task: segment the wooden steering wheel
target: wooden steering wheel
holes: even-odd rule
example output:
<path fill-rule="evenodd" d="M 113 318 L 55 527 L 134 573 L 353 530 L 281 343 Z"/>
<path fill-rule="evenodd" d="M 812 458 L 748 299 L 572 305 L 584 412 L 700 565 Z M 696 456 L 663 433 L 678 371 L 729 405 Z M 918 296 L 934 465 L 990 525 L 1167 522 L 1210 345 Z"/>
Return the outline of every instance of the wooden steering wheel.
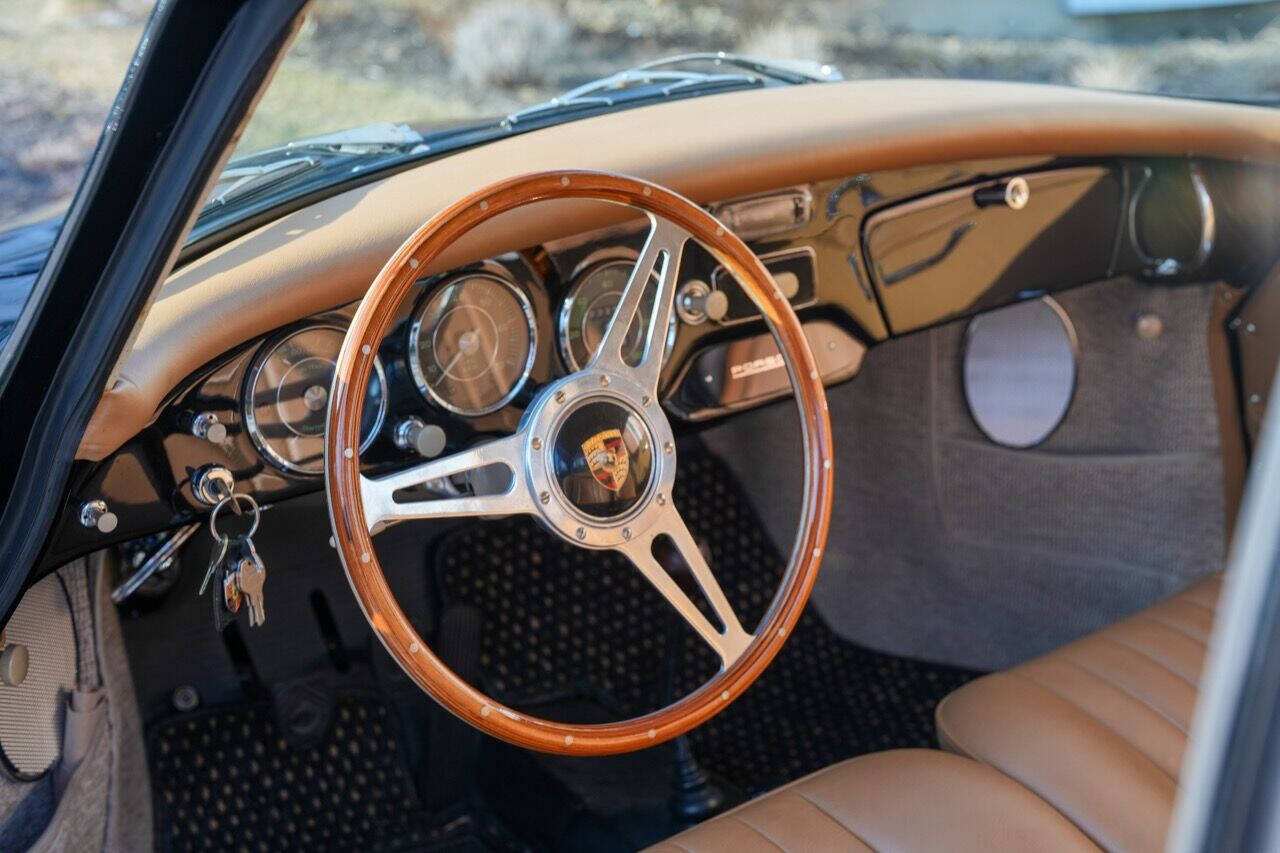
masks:
<path fill-rule="evenodd" d="M 829 527 L 833 483 L 831 432 L 823 384 L 799 320 L 765 267 L 740 239 L 694 203 L 660 186 L 622 175 L 585 171 L 558 171 L 522 175 L 484 188 L 443 209 L 409 237 L 378 274 L 353 319 L 337 361 L 328 416 L 325 463 L 327 494 L 335 544 L 351 585 L 372 628 L 399 665 L 427 693 L 456 716 L 488 734 L 523 747 L 567 755 L 601 755 L 642 749 L 680 735 L 712 717 L 743 693 L 771 662 L 798 621 L 817 575 Z M 465 683 L 439 659 L 412 627 L 388 585 L 370 538 L 373 525 L 397 519 L 529 514 L 573 545 L 621 551 L 719 656 L 723 666 L 709 682 L 661 710 L 611 724 L 573 725 L 532 717 L 508 707 Z M 651 222 L 648 236 L 595 356 L 585 368 L 540 388 L 515 434 L 372 479 L 361 474 L 358 455 L 363 400 L 378 349 L 411 287 L 439 254 L 475 226 L 508 211 L 537 201 L 566 198 L 599 200 L 639 209 Z M 734 276 L 759 309 L 779 345 L 797 400 L 802 428 L 805 481 L 801 521 L 788 566 L 773 601 L 753 634 L 743 628 L 672 501 L 676 464 L 675 438 L 658 398 L 660 373 L 683 247 L 690 238 L 700 243 Z M 396 493 L 418 484 L 498 464 L 510 469 L 510 486 L 501 494 L 398 501 Z M 678 549 L 720 625 L 707 618 L 653 556 L 659 538 Z M 658 283 L 638 364 L 627 364 L 624 341 L 654 276 Z M 613 500 L 584 502 L 572 478 L 601 469 L 607 489 L 634 478 Z"/>

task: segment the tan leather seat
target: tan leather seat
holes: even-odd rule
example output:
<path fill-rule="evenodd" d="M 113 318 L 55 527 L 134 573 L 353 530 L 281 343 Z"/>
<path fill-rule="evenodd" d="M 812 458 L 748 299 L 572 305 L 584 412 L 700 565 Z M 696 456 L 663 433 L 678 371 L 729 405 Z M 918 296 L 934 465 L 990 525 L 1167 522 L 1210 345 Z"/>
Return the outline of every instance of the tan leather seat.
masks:
<path fill-rule="evenodd" d="M 832 766 L 765 795 L 650 848 L 651 853 L 750 853 L 757 851 L 844 851 L 867 850 L 954 851 L 1094 850 L 1098 849 L 1066 819 L 1014 781 L 982 764 L 944 752 L 927 750 L 900 750 L 861 756 Z"/>
<path fill-rule="evenodd" d="M 1062 813 L 1102 848 L 1126 851 L 1155 851 L 1163 848 L 1222 577 L 1217 574 L 1170 599 L 1114 625 L 1012 669 L 981 678 L 952 693 L 937 708 L 938 739 L 945 748 L 976 759 L 1014 778 Z"/>
<path fill-rule="evenodd" d="M 959 755 L 926 750 L 903 750 L 860 756 L 801 779 L 651 848 L 656 853 L 752 853 L 758 851 L 898 849 L 907 850 L 1085 850 L 1157 851 L 1163 849 L 1221 581 L 1218 574 L 1149 609 L 1018 667 L 978 679 L 946 697 L 936 712 L 941 745 Z"/>

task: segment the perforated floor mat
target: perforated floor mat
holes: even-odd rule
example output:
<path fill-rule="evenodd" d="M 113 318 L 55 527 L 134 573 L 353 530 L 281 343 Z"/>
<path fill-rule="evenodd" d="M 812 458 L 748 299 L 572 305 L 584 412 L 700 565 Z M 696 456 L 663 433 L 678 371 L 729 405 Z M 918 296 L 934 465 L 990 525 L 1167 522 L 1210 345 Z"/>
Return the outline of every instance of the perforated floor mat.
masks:
<path fill-rule="evenodd" d="M 163 851 L 242 850 L 264 853 L 286 850 L 435 851 L 511 851 L 524 850 L 490 816 L 462 807 L 430 816 L 419 802 L 402 754 L 392 711 L 378 698 L 352 695 L 340 698 L 328 733 L 312 747 L 294 748 L 279 734 L 269 703 L 220 707 L 173 717 L 154 725 L 147 734 L 156 812 L 156 848 Z"/>
<path fill-rule="evenodd" d="M 593 552 L 571 546 L 522 517 L 466 526 L 453 534 L 437 550 L 439 579 L 447 602 L 475 606 L 484 616 L 481 659 L 487 687 L 515 706 L 575 689 L 606 694 L 620 714 L 632 715 L 662 706 L 667 629 L 677 632 L 676 690 L 683 695 L 715 672 L 716 659 L 624 557 L 611 552 Z M 936 746 L 932 712 L 941 698 L 977 673 L 884 655 L 841 641 L 810 607 L 775 662 L 741 699 L 690 735 L 699 758 L 708 768 L 750 792 L 768 789 L 847 757 L 888 748 Z M 774 594 L 786 563 L 766 539 L 762 526 L 722 463 L 705 451 L 683 447 L 674 498 L 692 531 L 710 544 L 713 570 L 744 625 L 756 625 Z"/>

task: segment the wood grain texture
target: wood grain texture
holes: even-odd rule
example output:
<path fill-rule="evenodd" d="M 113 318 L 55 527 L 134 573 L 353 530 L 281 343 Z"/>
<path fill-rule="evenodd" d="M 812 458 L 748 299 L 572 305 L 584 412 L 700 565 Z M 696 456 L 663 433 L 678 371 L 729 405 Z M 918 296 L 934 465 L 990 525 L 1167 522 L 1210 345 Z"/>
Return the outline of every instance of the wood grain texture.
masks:
<path fill-rule="evenodd" d="M 356 313 L 337 362 L 326 439 L 326 487 L 336 546 L 356 597 L 377 636 L 408 675 L 446 709 L 482 731 L 522 747 L 568 755 L 602 755 L 641 749 L 671 739 L 701 724 L 741 695 L 772 661 L 798 621 L 816 579 L 828 533 L 832 500 L 833 468 L 831 431 L 822 379 L 797 317 L 761 262 L 744 243 L 698 206 L 662 187 L 623 175 L 586 171 L 557 171 L 531 174 L 505 180 L 471 194 L 439 212 L 411 235 L 380 271 Z M 363 399 L 379 344 L 391 328 L 397 309 L 421 274 L 449 246 L 479 224 L 508 211 L 540 201 L 566 198 L 593 199 L 642 209 L 684 228 L 734 275 L 758 307 L 779 342 L 792 382 L 802 422 L 805 486 L 799 533 L 779 590 L 756 630 L 755 639 L 738 659 L 700 688 L 661 710 L 620 722 L 590 725 L 565 724 L 530 716 L 505 706 L 472 687 L 450 670 L 415 631 L 388 585 L 365 524 L 361 496 L 358 446 Z"/>

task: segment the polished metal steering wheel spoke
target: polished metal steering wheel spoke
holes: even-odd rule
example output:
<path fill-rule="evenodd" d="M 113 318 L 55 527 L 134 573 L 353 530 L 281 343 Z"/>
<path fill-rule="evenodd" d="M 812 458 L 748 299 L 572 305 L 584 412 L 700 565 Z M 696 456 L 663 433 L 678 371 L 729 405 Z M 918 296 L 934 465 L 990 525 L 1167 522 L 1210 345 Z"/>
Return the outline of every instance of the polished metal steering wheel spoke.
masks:
<path fill-rule="evenodd" d="M 587 368 L 613 374 L 627 374 L 651 394 L 656 395 L 667 339 L 667 333 L 673 308 L 682 251 L 691 234 L 674 224 L 649 213 L 650 229 L 645 242 L 598 349 Z M 654 274 L 659 279 L 653 306 L 647 320 L 640 360 L 635 366 L 626 363 L 625 352 L 628 333 L 643 304 L 643 298 Z"/>
<path fill-rule="evenodd" d="M 389 475 L 373 478 L 361 475 L 360 486 L 366 524 L 371 531 L 375 524 L 413 519 L 523 514 L 534 512 L 535 508 L 524 481 L 524 450 L 527 437 L 523 431 L 513 435 L 482 443 L 455 454 L 435 459 Z M 511 477 L 505 492 L 491 494 L 436 498 L 411 496 L 407 499 L 395 500 L 396 493 L 455 475 L 476 471 L 495 465 L 505 466 Z"/>
<path fill-rule="evenodd" d="M 683 520 L 673 506 L 669 506 L 647 531 L 619 548 L 679 614 L 720 657 L 723 668 L 728 668 L 745 650 L 755 637 L 744 630 L 733 609 Z M 653 553 L 655 542 L 666 536 L 689 569 L 708 604 L 723 627 L 718 627 L 699 608 Z"/>

